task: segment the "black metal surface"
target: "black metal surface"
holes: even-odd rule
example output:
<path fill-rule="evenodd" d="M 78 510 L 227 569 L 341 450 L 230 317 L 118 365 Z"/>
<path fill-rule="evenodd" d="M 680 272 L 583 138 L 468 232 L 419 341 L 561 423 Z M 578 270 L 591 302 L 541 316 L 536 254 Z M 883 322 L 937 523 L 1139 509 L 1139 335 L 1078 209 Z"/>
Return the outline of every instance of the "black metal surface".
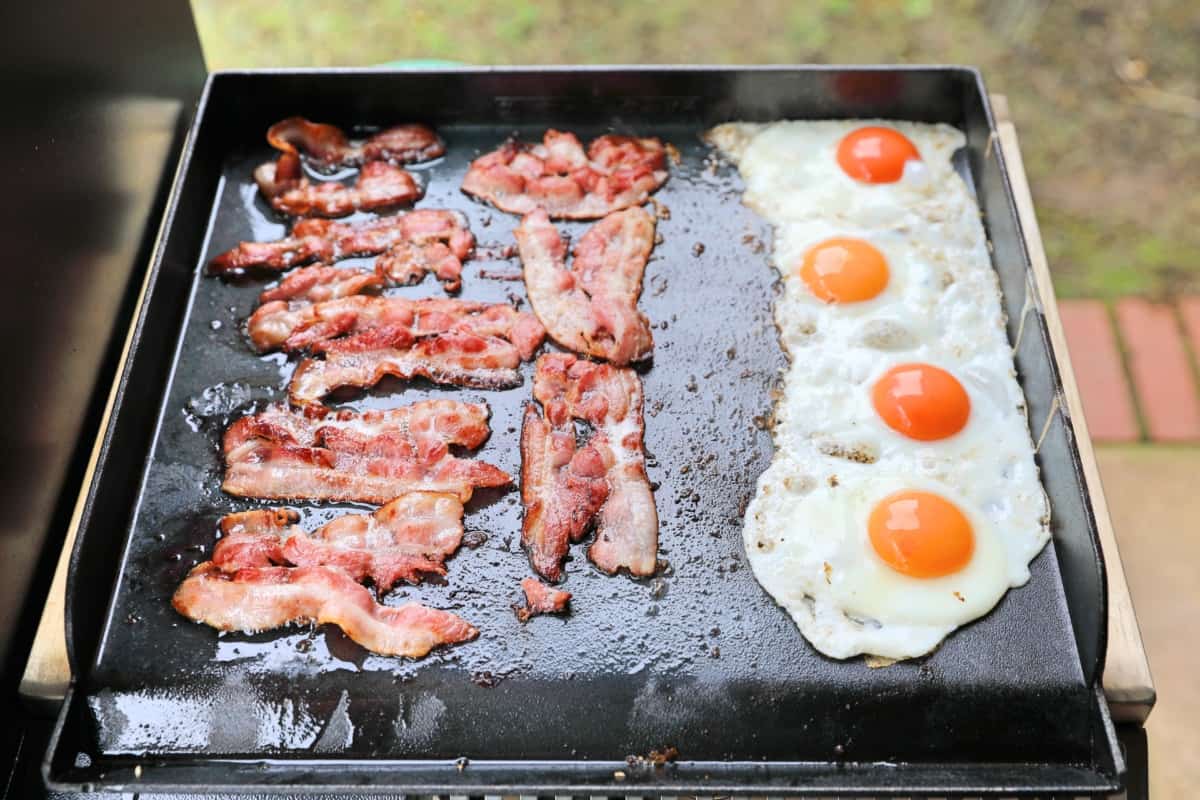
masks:
<path fill-rule="evenodd" d="M 280 800 L 280 795 L 259 789 L 249 794 L 225 792 L 217 794 L 196 791 L 184 793 L 134 792 L 68 792 L 48 789 L 44 786 L 39 769 L 39 762 L 51 733 L 49 722 L 38 719 L 28 726 L 22 749 L 22 757 L 15 772 L 11 775 L 7 793 L 0 793 L 4 800 L 198 800 L 203 797 L 212 800 Z M 1115 727 L 1119 742 L 1127 766 L 1126 787 L 1124 793 L 1103 795 L 1108 800 L 1148 800 L 1148 760 L 1145 729 L 1133 724 L 1122 724 Z M 353 792 L 322 796 L 332 800 L 361 800 L 366 797 L 395 800 L 427 800 L 423 796 Z"/>
<path fill-rule="evenodd" d="M 1121 766 L 1098 686 L 1105 614 L 1102 566 L 1067 422 L 1056 409 L 1057 380 L 1040 314 L 1024 312 L 1027 265 L 977 74 L 968 69 L 649 70 L 261 73 L 214 75 L 192 132 L 130 362 L 74 556 L 69 602 L 70 645 L 78 679 L 46 766 L 54 785 L 167 790 L 209 788 L 567 792 L 884 791 L 1097 791 L 1114 786 Z M 275 239 L 284 229 L 256 197 L 249 171 L 270 153 L 261 140 L 268 123 L 293 113 L 354 126 L 421 118 L 440 126 L 449 154 L 428 168 L 426 207 L 456 207 L 466 212 L 481 243 L 509 243 L 516 219 L 466 199 L 457 189 L 468 161 L 514 131 L 531 138 L 552 125 L 590 136 L 610 129 L 665 137 L 683 156 L 657 199 L 671 211 L 647 272 L 642 308 L 657 325 L 655 363 L 644 371 L 650 472 L 662 521 L 661 550 L 672 567 L 652 582 L 600 576 L 577 551 L 567 570 L 575 613 L 520 626 L 509 608 L 529 567 L 520 549 L 517 493 L 479 493 L 468 507 L 467 528 L 488 533 L 487 543 L 453 558 L 446 584 L 403 589 L 388 596 L 455 610 L 481 627 L 481 639 L 415 663 L 370 656 L 332 629 L 222 637 L 177 617 L 167 602 L 174 586 L 211 545 L 216 517 L 254 504 L 221 495 L 218 438 L 230 417 L 279 396 L 291 365 L 251 354 L 239 330 L 262 282 L 233 285 L 199 274 L 206 259 L 244 238 Z M 758 425 L 783 360 L 771 320 L 773 276 L 760 245 L 770 243 L 766 225 L 740 204 L 737 174 L 728 165 L 709 175 L 699 132 L 724 119 L 873 116 L 945 121 L 965 127 L 969 139 L 963 170 L 976 181 L 1001 278 L 1035 433 L 1052 413 L 1039 458 L 1054 513 L 1054 542 L 1034 561 L 1032 581 L 926 659 L 875 670 L 818 656 L 754 580 L 741 554 L 741 511 L 771 454 L 770 438 Z M 509 392 L 467 392 L 391 383 L 348 405 L 362 407 L 408 402 L 430 395 L 484 398 L 493 406 L 492 436 L 478 456 L 516 473 L 519 412 L 530 391 L 527 385 Z M 466 267 L 463 297 L 494 300 L 523 295 L 522 283 L 482 279 L 476 261 Z M 678 746 L 680 762 L 658 769 L 624 759 Z M 336 508 L 304 508 L 308 519 L 326 519 Z M 404 295 L 441 294 L 430 280 Z"/>

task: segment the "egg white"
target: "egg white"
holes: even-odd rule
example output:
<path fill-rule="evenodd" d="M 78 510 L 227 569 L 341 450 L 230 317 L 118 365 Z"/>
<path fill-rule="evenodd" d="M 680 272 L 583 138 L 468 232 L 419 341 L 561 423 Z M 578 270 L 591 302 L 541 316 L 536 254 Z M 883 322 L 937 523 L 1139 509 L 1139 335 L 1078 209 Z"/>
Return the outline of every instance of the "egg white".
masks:
<path fill-rule="evenodd" d="M 963 133 L 952 126 L 880 120 L 856 120 L 852 121 L 783 121 L 768 123 L 729 123 L 712 128 L 705 137 L 736 163 L 746 185 L 742 202 L 778 224 L 816 217 L 879 228 L 910 224 L 914 221 L 945 222 L 963 211 L 954 192 L 946 193 L 952 177 L 956 176 L 951 156 L 966 143 Z M 848 176 L 836 161 L 836 150 L 844 136 L 857 128 L 873 125 L 891 127 L 905 135 L 917 148 L 922 160 L 908 162 L 899 182 L 867 185 Z"/>
<path fill-rule="evenodd" d="M 987 613 L 1010 587 L 1010 576 L 1006 574 L 1007 547 L 997 523 L 973 510 L 970 502 L 945 484 L 909 476 L 872 474 L 867 470 L 846 470 L 836 482 L 820 480 L 798 463 L 781 457 L 759 478 L 757 495 L 748 508 L 744 536 L 747 554 L 757 579 L 791 615 L 803 633 L 823 654 L 842 659 L 865 652 L 900 659 L 929 653 L 951 630 Z M 917 489 L 936 492 L 960 506 L 972 524 L 976 545 L 967 566 L 951 575 L 933 579 L 916 579 L 896 572 L 878 557 L 867 538 L 867 518 L 877 502 L 900 489 Z"/>
<path fill-rule="evenodd" d="M 1038 478 L 1022 393 L 1016 379 L 999 292 L 977 206 L 951 160 L 965 137 L 950 126 L 878 121 L 821 121 L 760 124 L 730 123 L 709 131 L 708 138 L 737 164 L 746 187 L 743 200 L 774 225 L 772 263 L 781 275 L 782 291 L 773 313 L 790 362 L 775 411 L 775 457 L 747 511 L 743 538 L 757 580 L 795 619 L 803 634 L 822 652 L 840 659 L 862 653 L 902 659 L 929 652 L 953 629 L 988 612 L 1007 590 L 1029 580 L 1028 563 L 1048 541 L 1048 506 Z M 931 487 L 954 501 L 970 517 L 980 539 L 970 566 L 961 573 L 931 582 L 898 575 L 862 544 L 866 514 L 886 489 Z M 971 413 L 966 427 L 953 437 L 933 442 L 912 441 L 886 426 L 871 405 L 870 388 L 892 365 L 929 362 L 955 374 L 971 398 Z M 815 298 L 795 269 L 811 246 L 834 236 L 856 236 L 875 245 L 889 262 L 890 281 L 880 296 L 862 303 L 830 304 Z M 900 182 L 873 186 L 846 177 L 834 158 L 837 144 L 850 131 L 868 124 L 888 125 L 909 137 L 923 157 L 919 167 L 910 162 Z"/>

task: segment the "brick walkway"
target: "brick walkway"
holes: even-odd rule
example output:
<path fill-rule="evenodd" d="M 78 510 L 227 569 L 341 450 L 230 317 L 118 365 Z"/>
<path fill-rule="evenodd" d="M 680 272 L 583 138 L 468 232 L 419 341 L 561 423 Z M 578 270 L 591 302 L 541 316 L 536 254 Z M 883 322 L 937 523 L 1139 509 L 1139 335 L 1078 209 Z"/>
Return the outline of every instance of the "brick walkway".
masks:
<path fill-rule="evenodd" d="M 1091 434 L 1096 441 L 1125 442 L 1144 440 L 1159 442 L 1200 442 L 1200 395 L 1197 382 L 1200 348 L 1200 297 L 1187 297 L 1174 304 L 1154 303 L 1136 298 L 1124 298 L 1110 305 L 1098 300 L 1060 300 L 1060 311 Z"/>

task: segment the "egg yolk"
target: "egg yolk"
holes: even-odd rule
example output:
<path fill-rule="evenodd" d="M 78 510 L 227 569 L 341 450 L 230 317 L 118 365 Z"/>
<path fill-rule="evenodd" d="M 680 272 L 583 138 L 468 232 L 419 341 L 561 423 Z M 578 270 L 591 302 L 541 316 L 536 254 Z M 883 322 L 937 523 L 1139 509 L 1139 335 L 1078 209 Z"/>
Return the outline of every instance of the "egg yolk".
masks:
<path fill-rule="evenodd" d="M 888 263 L 882 253 L 868 242 L 856 238 L 841 237 L 829 239 L 807 250 L 799 269 L 799 274 L 814 296 L 828 303 L 845 303 L 865 301 L 874 298 L 886 287 L 889 279 Z"/>
<path fill-rule="evenodd" d="M 942 577 L 959 571 L 970 561 L 974 548 L 974 538 L 972 526 L 963 513 L 955 504 L 936 494 L 922 491 L 904 490 L 886 497 L 872 509 L 868 522 L 868 531 L 871 544 L 878 556 L 891 568 L 904 575 L 922 579 Z"/>
<path fill-rule="evenodd" d="M 970 412 L 970 398 L 962 385 L 951 373 L 930 364 L 913 363 L 897 365 L 888 370 L 875 384 L 872 391 L 873 406 L 886 425 L 904 436 L 920 441 L 932 441 L 946 438 L 957 433 L 966 425 Z"/>
<path fill-rule="evenodd" d="M 910 160 L 920 160 L 920 155 L 914 144 L 906 137 L 894 129 L 875 126 L 869 126 L 854 130 L 842 139 L 837 151 L 837 161 L 847 175 L 861 182 L 870 183 L 894 183 L 902 177 L 905 165 Z"/>

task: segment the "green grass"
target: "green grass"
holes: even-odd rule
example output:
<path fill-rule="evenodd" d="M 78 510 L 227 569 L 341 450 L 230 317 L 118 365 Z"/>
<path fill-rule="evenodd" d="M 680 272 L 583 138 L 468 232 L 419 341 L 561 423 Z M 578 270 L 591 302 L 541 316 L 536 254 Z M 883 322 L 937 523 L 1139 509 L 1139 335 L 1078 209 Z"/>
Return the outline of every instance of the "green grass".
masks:
<path fill-rule="evenodd" d="M 715 3 L 684 0 L 594 3 L 524 0 L 378 0 L 263 2 L 256 0 L 192 0 L 209 67 L 368 65 L 406 59 L 450 59 L 472 64 L 573 63 L 966 63 L 981 66 L 991 91 L 1007 93 L 1017 123 L 1057 287 L 1063 296 L 1110 296 L 1130 292 L 1158 296 L 1200 289 L 1200 124 L 1192 101 L 1200 91 L 1200 5 L 1192 0 L 1007 0 L 1003 2 L 896 0 Z M 1148 101 L 1146 89 L 1157 90 L 1165 102 Z"/>
<path fill-rule="evenodd" d="M 1179 242 L 1125 223 L 1102 224 L 1043 205 L 1039 212 L 1049 262 L 1053 265 L 1056 291 L 1060 296 L 1110 299 L 1126 295 L 1142 295 L 1158 299 L 1168 299 L 1174 296 L 1200 293 L 1200 246 L 1194 241 Z"/>

